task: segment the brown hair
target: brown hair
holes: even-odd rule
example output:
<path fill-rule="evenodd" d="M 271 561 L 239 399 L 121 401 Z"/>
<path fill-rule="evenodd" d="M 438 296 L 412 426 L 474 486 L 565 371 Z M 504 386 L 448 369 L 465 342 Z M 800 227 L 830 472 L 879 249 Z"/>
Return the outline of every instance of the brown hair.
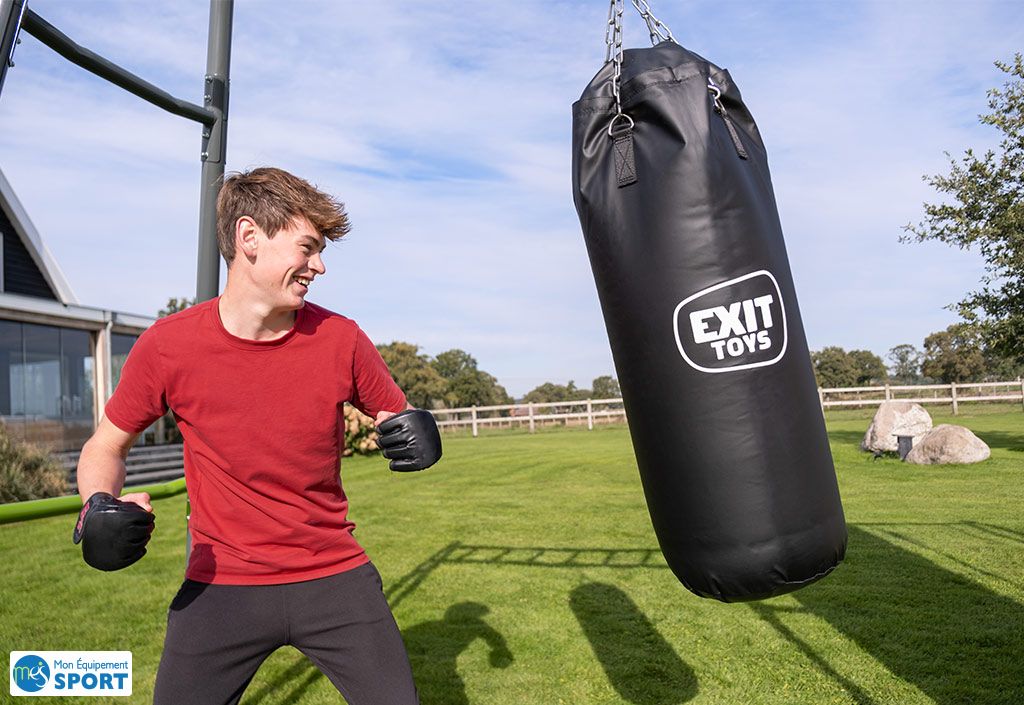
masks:
<path fill-rule="evenodd" d="M 271 167 L 263 167 L 244 172 L 236 172 L 226 178 L 219 193 L 217 203 L 217 232 L 219 250 L 229 266 L 235 257 L 235 226 L 239 217 L 248 216 L 270 237 L 289 225 L 295 217 L 305 217 L 324 238 L 332 241 L 340 239 L 349 232 L 350 224 L 342 202 L 306 181 L 282 169 Z"/>

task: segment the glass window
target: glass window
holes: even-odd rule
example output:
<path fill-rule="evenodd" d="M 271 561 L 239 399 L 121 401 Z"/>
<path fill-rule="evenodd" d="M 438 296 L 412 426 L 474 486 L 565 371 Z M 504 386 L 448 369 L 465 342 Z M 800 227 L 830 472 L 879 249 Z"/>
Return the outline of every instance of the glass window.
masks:
<path fill-rule="evenodd" d="M 0 320 L 0 416 L 10 416 L 16 413 L 13 409 L 24 409 L 24 386 L 21 376 L 24 364 L 23 353 L 22 324 L 18 322 Z"/>
<path fill-rule="evenodd" d="M 92 337 L 87 331 L 70 329 L 61 329 L 62 371 L 62 414 L 65 419 L 91 419 L 93 412 L 93 381 L 94 355 Z"/>
<path fill-rule="evenodd" d="M 120 379 L 121 371 L 130 351 L 138 337 L 137 336 L 122 334 L 111 334 L 111 376 L 112 384 L 111 389 L 115 389 Z"/>
<path fill-rule="evenodd" d="M 25 346 L 25 358 L 22 373 L 25 389 L 24 408 L 14 412 L 39 417 L 57 419 L 61 418 L 60 332 L 58 327 L 25 323 L 23 327 Z"/>

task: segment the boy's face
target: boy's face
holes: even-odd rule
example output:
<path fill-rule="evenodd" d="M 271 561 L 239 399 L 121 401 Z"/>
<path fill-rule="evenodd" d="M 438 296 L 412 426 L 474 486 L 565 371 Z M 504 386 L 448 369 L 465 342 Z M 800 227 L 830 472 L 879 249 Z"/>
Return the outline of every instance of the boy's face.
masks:
<path fill-rule="evenodd" d="M 273 308 L 290 310 L 302 308 L 305 304 L 304 298 L 313 279 L 327 271 L 320 256 L 326 244 L 323 238 L 306 218 L 296 218 L 285 228 L 281 230 L 272 238 L 267 237 L 261 230 L 258 234 L 258 252 L 252 274 L 254 282 L 265 295 L 267 301 Z"/>

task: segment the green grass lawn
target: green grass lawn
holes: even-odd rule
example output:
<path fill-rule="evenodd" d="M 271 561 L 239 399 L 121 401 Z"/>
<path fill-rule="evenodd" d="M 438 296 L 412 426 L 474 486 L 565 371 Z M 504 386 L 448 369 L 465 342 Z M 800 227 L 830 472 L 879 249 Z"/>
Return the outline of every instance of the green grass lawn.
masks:
<path fill-rule="evenodd" d="M 679 585 L 657 551 L 625 427 L 446 437 L 445 457 L 437 467 L 418 475 L 390 474 L 381 458 L 348 458 L 342 471 L 359 537 L 379 568 L 408 647 L 424 705 L 442 703 L 611 704 L 665 705 L 670 703 L 773 704 L 1024 704 L 1024 416 L 1019 408 L 963 407 L 955 419 L 932 407 L 935 423 L 954 422 L 968 426 L 992 446 L 992 459 L 977 466 L 917 467 L 886 458 L 875 461 L 857 447 L 871 415 L 868 411 L 829 412 L 828 422 L 850 534 L 847 560 L 828 578 L 793 594 L 758 603 L 728 605 L 697 598 Z M 169 603 L 183 577 L 184 498 L 156 502 L 157 528 L 147 557 L 125 571 L 108 575 L 87 568 L 70 540 L 73 517 L 59 517 L 0 527 L 0 550 L 7 566 L 0 576 L 0 650 L 132 650 L 134 658 L 134 702 L 150 702 Z M 262 666 L 241 702 L 274 705 L 342 702 L 332 685 L 296 650 L 285 647 Z"/>

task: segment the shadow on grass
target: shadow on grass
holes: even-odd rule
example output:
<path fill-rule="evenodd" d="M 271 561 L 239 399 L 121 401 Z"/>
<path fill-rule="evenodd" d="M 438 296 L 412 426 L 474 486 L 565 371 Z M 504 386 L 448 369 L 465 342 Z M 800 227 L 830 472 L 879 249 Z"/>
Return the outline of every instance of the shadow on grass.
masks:
<path fill-rule="evenodd" d="M 978 436 L 991 448 L 996 448 L 1019 452 L 1024 452 L 1024 434 L 1012 433 L 1001 431 L 972 431 Z M 836 445 L 848 445 L 859 448 L 864 436 L 865 431 L 828 430 L 828 436 L 831 442 Z M 864 452 L 865 458 L 871 459 L 870 453 Z"/>
<path fill-rule="evenodd" d="M 837 445 L 851 445 L 859 448 L 865 434 L 866 428 L 865 431 L 856 431 L 830 430 L 827 432 L 830 442 Z M 869 454 L 865 452 L 866 457 L 870 458 Z"/>
<path fill-rule="evenodd" d="M 490 649 L 489 658 L 490 665 L 495 668 L 507 668 L 514 660 L 503 636 L 483 619 L 489 610 L 485 605 L 475 602 L 463 602 L 450 606 L 442 619 L 421 623 L 402 631 L 421 701 L 425 705 L 469 705 L 465 685 L 458 673 L 457 658 L 476 640 L 481 638 Z"/>
<path fill-rule="evenodd" d="M 614 688 L 626 701 L 640 705 L 683 703 L 697 693 L 696 677 L 626 594 L 614 586 L 592 583 L 576 588 L 570 596 L 570 604 Z M 628 549 L 581 547 L 517 547 L 467 544 L 452 542 L 437 551 L 388 587 L 386 594 L 393 609 L 420 586 L 433 571 L 445 564 L 498 565 L 549 568 L 668 569 L 659 549 Z M 476 603 L 462 603 L 449 609 L 443 620 L 424 623 L 403 631 L 423 703 L 461 705 L 467 703 L 464 686 L 456 671 L 456 658 L 475 638 L 483 638 L 491 647 L 492 666 L 504 667 L 505 640 L 480 619 L 488 608 Z"/>
<path fill-rule="evenodd" d="M 792 594 L 805 610 L 825 620 L 905 682 L 911 683 L 938 705 L 956 705 L 969 702 L 978 705 L 1018 705 L 1024 701 L 1024 606 L 963 576 L 947 571 L 921 556 L 901 548 L 861 528 L 850 526 L 847 559 L 830 579 Z M 820 669 L 841 683 L 858 704 L 868 705 L 874 701 L 855 684 L 834 670 L 806 643 L 782 625 L 777 615 L 781 610 L 768 601 L 753 609 L 800 649 Z M 1000 534 L 1007 541 L 1021 541 L 1016 532 L 982 524 L 980 528 Z"/>
<path fill-rule="evenodd" d="M 488 545 L 473 545 L 455 541 L 440 549 L 387 588 L 385 592 L 392 610 L 418 587 L 432 572 L 443 564 L 474 564 L 561 568 L 601 568 L 624 569 L 649 568 L 668 569 L 658 548 L 644 549 L 587 548 L 569 547 L 515 547 Z"/>
<path fill-rule="evenodd" d="M 1019 452 L 1024 452 L 1024 434 L 1011 433 L 1000 431 L 976 431 L 975 433 L 991 448 L 997 448 Z"/>
<path fill-rule="evenodd" d="M 696 696 L 698 689 L 696 676 L 692 668 L 682 661 L 672 647 L 656 629 L 625 592 L 612 585 L 597 583 L 586 583 L 571 591 L 569 603 L 609 681 L 621 698 L 636 705 L 672 705 L 686 702 Z"/>

